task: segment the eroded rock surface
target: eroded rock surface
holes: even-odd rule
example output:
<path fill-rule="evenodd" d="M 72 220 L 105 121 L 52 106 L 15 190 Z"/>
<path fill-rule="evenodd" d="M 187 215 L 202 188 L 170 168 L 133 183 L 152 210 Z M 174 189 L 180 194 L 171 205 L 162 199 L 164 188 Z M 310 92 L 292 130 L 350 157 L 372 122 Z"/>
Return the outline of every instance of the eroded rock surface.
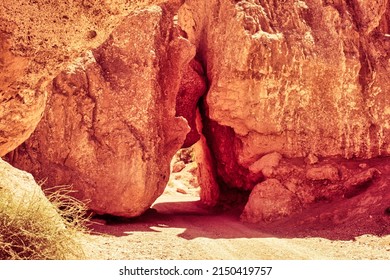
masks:
<path fill-rule="evenodd" d="M 196 143 L 200 139 L 200 135 L 196 127 L 196 114 L 197 110 L 198 102 L 201 96 L 205 95 L 207 88 L 205 75 L 201 64 L 197 60 L 193 59 L 189 64 L 183 75 L 181 83 L 179 92 L 176 99 L 176 115 L 184 117 L 188 122 L 189 126 L 191 127 L 191 131 L 187 135 L 186 139 L 183 145 L 183 149 L 189 147 Z"/>
<path fill-rule="evenodd" d="M 80 199 L 88 200 L 91 208 L 97 212 L 123 216 L 136 216 L 143 212 L 162 191 L 168 179 L 169 161 L 177 149 L 191 145 L 200 139 L 195 148 L 199 168 L 202 200 L 208 205 L 215 205 L 221 193 L 228 189 L 241 189 L 243 194 L 254 190 L 247 208 L 258 213 L 245 212 L 248 221 L 271 220 L 299 211 L 296 200 L 304 207 L 320 201 L 352 197 L 369 187 L 378 174 L 362 164 L 359 172 L 336 164 L 330 159 L 370 158 L 390 155 L 389 55 L 390 51 L 389 1 L 379 0 L 372 4 L 361 1 L 325 1 L 187 0 L 180 8 L 176 19 L 176 10 L 167 5 L 135 12 L 120 25 L 103 45 L 80 58 L 54 80 L 46 112 L 37 130 L 28 142 L 10 156 L 11 161 L 51 184 L 73 184 Z M 92 46 L 104 37 L 97 28 L 101 19 L 123 13 L 126 1 L 118 0 L 118 11 L 108 9 L 96 14 L 95 6 L 87 1 L 80 3 L 81 13 L 62 14 L 66 6 L 59 5 L 61 23 L 56 21 L 47 36 L 40 24 L 36 34 L 28 35 L 34 25 L 25 18 L 20 26 L 11 23 L 12 12 L 0 22 L 1 52 L 7 68 L 0 76 L 1 87 L 0 104 L 0 155 L 12 149 L 29 135 L 40 118 L 46 101 L 46 84 L 66 60 L 70 60 L 79 46 Z M 70 44 L 66 36 L 78 24 L 81 28 Z M 201 128 L 195 129 L 195 107 L 199 105 Z M 44 6 L 33 6 L 44 2 L 37 0 L 29 9 L 37 15 Z M 268 212 L 261 207 L 272 201 L 277 205 Z M 28 30 L 19 41 L 15 39 L 21 30 Z M 199 99 L 207 90 L 207 94 L 200 104 Z M 172 27 L 177 20 L 180 27 Z M 259 191 L 261 185 L 267 192 Z M 66 51 L 60 49 L 65 43 Z"/>
<path fill-rule="evenodd" d="M 390 88 L 388 73 L 390 66 L 388 58 L 390 43 L 388 19 L 389 7 L 386 1 L 377 1 L 372 5 L 362 1 L 321 1 L 317 0 L 297 1 L 227 1 L 203 1 L 187 0 L 180 10 L 179 21 L 191 41 L 195 44 L 206 68 L 210 88 L 207 95 L 205 113 L 210 120 L 205 127 L 206 135 L 217 163 L 217 174 L 221 181 L 230 186 L 246 189 L 250 189 L 263 179 L 259 172 L 253 173 L 250 167 L 264 155 L 275 151 L 286 157 L 305 157 L 313 153 L 319 157 L 340 156 L 346 158 L 356 157 L 367 158 L 390 154 L 390 105 L 388 92 Z"/>
<path fill-rule="evenodd" d="M 195 48 L 183 37 L 170 37 L 175 34 L 173 24 L 174 6 L 154 6 L 131 13 L 114 31 L 106 42 L 94 51 L 90 52 L 54 79 L 45 115 L 30 139 L 11 155 L 11 161 L 17 166 L 30 171 L 39 179 L 47 179 L 46 185 L 71 185 L 77 191 L 75 195 L 87 203 L 94 212 L 130 217 L 139 215 L 145 211 L 163 191 L 168 180 L 170 160 L 183 143 L 189 128 L 186 121 L 180 117 L 175 117 L 175 109 L 176 95 L 179 89 L 182 74 L 195 54 Z"/>
<path fill-rule="evenodd" d="M 353 200 L 360 204 L 362 200 L 366 200 L 365 204 L 366 210 L 368 210 L 371 196 L 375 196 L 375 203 L 380 203 L 374 208 L 385 210 L 389 202 L 388 197 L 388 193 L 384 191 L 389 174 L 390 158 L 379 158 L 368 160 L 364 164 L 356 160 L 336 159 L 326 159 L 313 165 L 309 163 L 304 164 L 304 159 L 292 159 L 282 158 L 277 166 L 273 168 L 273 172 L 264 182 L 257 184 L 251 193 L 245 207 L 242 217 L 242 219 L 248 222 L 267 222 L 279 220 L 286 216 L 295 215 L 296 218 L 302 210 L 309 214 L 311 208 L 314 212 L 317 207 L 322 207 L 313 204 L 332 205 L 343 202 L 349 205 L 352 205 L 350 201 Z M 289 207 L 295 205 L 298 200 L 300 207 Z M 379 186 L 382 190 L 378 191 Z M 288 208 L 289 210 L 281 211 Z M 365 211 L 361 209 L 358 211 Z"/>
<path fill-rule="evenodd" d="M 257 223 L 255 222 L 265 221 L 269 222 L 287 216 L 300 210 L 301 206 L 300 202 L 295 194 L 282 185 L 277 179 L 269 179 L 256 185 L 252 191 L 248 201 L 242 214 L 241 219 L 246 222 Z"/>
<path fill-rule="evenodd" d="M 48 1 L 44 0 L 22 1 L 5 0 L 0 2 L 0 157 L 14 149 L 30 136 L 41 118 L 44 111 L 47 95 L 44 87 L 70 62 L 86 50 L 99 46 L 126 15 L 137 7 L 156 1 L 127 1 L 123 0 L 107 1 Z"/>

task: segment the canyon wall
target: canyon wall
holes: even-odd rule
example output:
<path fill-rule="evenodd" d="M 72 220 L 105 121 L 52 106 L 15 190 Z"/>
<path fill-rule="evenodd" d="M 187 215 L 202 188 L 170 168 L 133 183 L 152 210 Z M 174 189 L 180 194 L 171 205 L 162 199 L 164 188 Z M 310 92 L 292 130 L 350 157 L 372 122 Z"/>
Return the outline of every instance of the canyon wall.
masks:
<path fill-rule="evenodd" d="M 260 170 L 254 171 L 256 163 L 266 153 L 277 152 L 288 158 L 305 157 L 312 154 L 322 157 L 367 158 L 390 155 L 390 82 L 387 77 L 390 69 L 389 57 L 390 39 L 388 25 L 389 1 L 322 1 L 318 0 L 296 1 L 265 1 L 259 0 L 237 1 L 203 1 L 187 0 L 179 12 L 179 23 L 187 33 L 191 42 L 197 46 L 198 52 L 205 66 L 210 86 L 204 106 L 205 122 L 205 133 L 216 160 L 218 175 L 222 182 L 230 186 L 249 189 L 263 179 Z"/>

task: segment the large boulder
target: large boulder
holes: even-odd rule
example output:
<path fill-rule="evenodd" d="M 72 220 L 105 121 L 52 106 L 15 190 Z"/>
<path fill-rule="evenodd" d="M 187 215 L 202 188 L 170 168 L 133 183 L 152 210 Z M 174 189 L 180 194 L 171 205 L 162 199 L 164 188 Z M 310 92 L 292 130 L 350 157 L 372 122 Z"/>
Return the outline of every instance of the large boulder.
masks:
<path fill-rule="evenodd" d="M 288 216 L 301 210 L 301 203 L 296 195 L 281 184 L 281 182 L 276 179 L 268 179 L 263 182 L 255 186 L 250 195 L 247 203 L 241 216 L 242 221 L 253 223 L 262 222 L 270 222 Z"/>
<path fill-rule="evenodd" d="M 205 103 L 205 134 L 216 162 L 219 181 L 233 187 L 251 189 L 262 180 L 261 171 L 250 168 L 264 155 L 275 151 L 288 158 L 303 157 L 312 154 L 322 157 L 338 156 L 346 158 L 358 157 L 363 158 L 390 155 L 390 106 L 389 99 L 390 81 L 388 77 L 390 66 L 388 55 L 390 48 L 388 17 L 390 10 L 386 0 L 381 0 L 371 4 L 360 1 L 258 1 L 252 0 L 238 1 L 218 0 L 207 1 L 187 0 L 179 12 L 179 23 L 188 34 L 190 41 L 197 46 L 199 55 L 205 67 L 210 86 Z"/>
<path fill-rule="evenodd" d="M 50 81 L 64 68 L 65 64 L 72 61 L 83 52 L 91 48 L 99 46 L 108 36 L 114 28 L 130 11 L 154 1 L 138 1 L 134 3 L 125 0 L 105 1 L 51 1 L 43 0 L 25 1 L 3 0 L 0 4 L 0 157 L 15 148 L 30 136 L 42 116 L 47 96 L 45 88 Z"/>
<path fill-rule="evenodd" d="M 11 163 L 23 169 L 32 172 L 37 179 L 46 180 L 45 186 L 62 185 L 71 185 L 76 192 L 76 196 L 87 203 L 94 212 L 127 217 L 138 216 L 146 210 L 164 190 L 169 177 L 170 160 L 183 143 L 190 128 L 184 118 L 175 116 L 176 96 L 179 90 L 182 75 L 195 54 L 195 48 L 184 38 L 173 24 L 175 6 L 163 5 L 149 7 L 132 13 L 113 31 L 108 40 L 95 50 L 86 54 L 53 80 L 46 111 L 42 120 L 30 139 L 9 156 Z"/>

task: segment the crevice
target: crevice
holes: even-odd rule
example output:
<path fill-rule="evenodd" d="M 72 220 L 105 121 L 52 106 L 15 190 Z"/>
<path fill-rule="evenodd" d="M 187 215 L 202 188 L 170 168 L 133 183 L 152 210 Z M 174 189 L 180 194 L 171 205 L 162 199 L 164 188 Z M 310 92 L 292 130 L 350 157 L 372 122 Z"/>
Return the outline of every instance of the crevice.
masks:
<path fill-rule="evenodd" d="M 358 80 L 362 88 L 362 94 L 365 99 L 369 90 L 373 82 L 375 69 L 374 68 L 375 64 L 372 62 L 374 61 L 370 54 L 369 41 L 368 34 L 366 34 L 365 26 L 363 24 L 363 20 L 359 14 L 356 2 L 353 0 L 346 0 L 346 8 L 351 17 L 351 20 L 359 34 L 359 49 L 358 47 L 359 54 L 359 58 L 361 67 L 359 71 L 359 76 Z"/>
<path fill-rule="evenodd" d="M 373 82 L 374 78 L 374 67 L 371 61 L 370 55 L 367 47 L 365 38 L 360 37 L 359 55 L 361 67 L 359 73 L 359 82 L 362 88 L 363 97 L 364 96 L 366 96 Z"/>
<path fill-rule="evenodd" d="M 233 128 L 221 125 L 209 117 L 209 110 L 206 98 L 211 86 L 210 76 L 207 72 L 207 61 L 204 50 L 202 51 L 204 46 L 200 46 L 196 56 L 202 65 L 205 75 L 207 90 L 205 94 L 200 98 L 197 105 L 202 119 L 202 134 L 205 136 L 208 148 L 211 152 L 213 162 L 216 173 L 216 180 L 220 187 L 220 188 L 231 189 L 251 190 L 255 185 L 263 180 L 263 176 L 261 175 L 253 174 L 246 168 L 238 164 L 234 148 L 242 145 L 241 141 L 237 138 Z"/>
<path fill-rule="evenodd" d="M 86 70 L 85 73 L 86 77 L 85 82 L 86 80 L 86 96 L 91 99 L 91 100 L 93 104 L 92 112 L 91 127 L 88 131 L 89 136 L 91 140 L 95 143 L 100 146 L 103 146 L 103 141 L 96 135 L 96 131 L 98 131 L 98 122 L 99 106 L 98 95 L 92 85 L 94 84 L 91 81 L 91 75 L 90 75 L 88 70 Z M 96 62 L 97 67 L 99 68 L 99 72 L 102 77 L 103 77 L 104 73 L 100 64 Z"/>
<path fill-rule="evenodd" d="M 133 125 L 129 122 L 127 121 L 123 121 L 123 124 L 127 127 L 131 134 L 137 141 L 140 146 L 142 153 L 142 159 L 145 163 L 146 162 L 150 159 L 150 157 L 147 153 L 147 146 L 146 148 L 144 137 L 143 137 L 141 132 Z"/>

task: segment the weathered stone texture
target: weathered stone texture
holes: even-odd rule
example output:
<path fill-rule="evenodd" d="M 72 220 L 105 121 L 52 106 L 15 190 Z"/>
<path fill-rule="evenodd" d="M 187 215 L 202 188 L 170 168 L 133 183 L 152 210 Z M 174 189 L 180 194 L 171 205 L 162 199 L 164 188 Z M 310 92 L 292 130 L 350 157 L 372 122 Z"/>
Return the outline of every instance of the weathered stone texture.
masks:
<path fill-rule="evenodd" d="M 220 195 L 220 190 L 216 177 L 215 163 L 213 160 L 212 154 L 206 140 L 205 136 L 200 132 L 200 140 L 193 145 L 193 150 L 194 156 L 198 166 L 198 181 L 201 187 L 200 198 L 203 204 L 210 206 L 215 206 L 218 202 Z M 202 118 L 198 109 L 196 115 L 196 123 L 197 131 L 202 132 L 203 130 Z"/>
<path fill-rule="evenodd" d="M 210 87 L 206 100 L 207 116 L 210 120 L 207 137 L 216 159 L 218 175 L 226 184 L 243 188 L 252 188 L 259 181 L 247 179 L 253 174 L 248 168 L 265 154 L 276 151 L 286 157 L 302 157 L 312 154 L 322 157 L 337 156 L 348 158 L 357 157 L 366 158 L 390 154 L 390 102 L 389 98 L 390 82 L 388 78 L 390 42 L 388 22 L 389 4 L 384 0 L 373 3 L 366 1 L 321 1 L 317 0 L 297 1 L 226 1 L 203 1 L 187 0 L 179 12 L 179 22 L 188 35 L 190 41 L 195 44 L 206 68 Z"/>
<path fill-rule="evenodd" d="M 155 1 L 128 1 L 124 0 L 104 1 L 85 0 L 81 1 L 49 1 L 43 0 L 25 1 L 3 0 L 0 3 L 0 157 L 12 150 L 28 138 L 41 118 L 44 110 L 47 96 L 45 88 L 50 81 L 64 68 L 65 64 L 71 62 L 83 52 L 91 48 L 99 46 L 103 42 L 118 23 L 132 10 L 139 6 L 143 6 Z"/>
<path fill-rule="evenodd" d="M 187 148 L 194 144 L 200 139 L 200 135 L 196 127 L 196 114 L 197 110 L 198 102 L 201 96 L 205 94 L 207 89 L 205 75 L 201 64 L 197 60 L 193 59 L 188 66 L 186 70 L 183 74 L 179 92 L 176 99 L 176 115 L 184 117 L 188 121 L 191 131 L 187 135 L 186 139 L 183 145 L 183 148 Z"/>
<path fill-rule="evenodd" d="M 222 189 L 237 188 L 249 191 L 255 188 L 248 207 L 258 213 L 248 220 L 257 220 L 259 212 L 265 221 L 298 211 L 296 198 L 303 207 L 317 201 L 328 200 L 345 195 L 352 197 L 377 177 L 373 170 L 358 175 L 335 166 L 328 159 L 370 158 L 390 155 L 390 82 L 388 75 L 390 68 L 390 0 L 369 1 L 275 0 L 186 0 L 174 18 L 181 1 L 171 0 L 177 4 L 151 7 L 131 13 L 103 44 L 73 63 L 53 81 L 47 109 L 37 130 L 27 142 L 9 157 L 16 165 L 32 172 L 39 179 L 47 179 L 47 185 L 72 184 L 80 198 L 88 201 L 91 208 L 97 212 L 126 216 L 137 216 L 150 206 L 163 189 L 168 179 L 169 161 L 178 148 L 190 146 L 200 138 L 195 150 L 199 166 L 202 201 L 215 206 Z M 71 60 L 82 50 L 96 46 L 105 40 L 112 27 L 128 10 L 127 1 L 79 1 L 69 8 L 68 1 L 42 5 L 48 1 L 38 0 L 26 5 L 7 0 L 0 5 L 9 11 L 0 13 L 0 68 L 0 103 L 0 156 L 14 148 L 29 136 L 42 116 L 47 97 L 46 86 L 67 60 Z M 196 130 L 195 115 L 197 104 L 201 115 L 202 128 Z M 17 7 L 23 7 L 31 18 L 17 16 Z M 207 90 L 207 94 L 200 104 L 199 99 Z M 273 211 L 263 210 L 271 204 Z"/>
<path fill-rule="evenodd" d="M 246 222 L 255 223 L 263 221 L 270 222 L 281 218 L 287 216 L 300 210 L 301 206 L 300 202 L 295 194 L 282 185 L 277 179 L 269 179 L 255 186 L 251 193 L 249 199 L 241 216 L 241 219 Z"/>
<path fill-rule="evenodd" d="M 70 184 L 77 192 L 76 197 L 88 202 L 89 207 L 96 212 L 128 217 L 137 216 L 144 212 L 164 190 L 169 177 L 170 160 L 183 143 L 189 128 L 186 121 L 180 117 L 175 117 L 175 104 L 182 74 L 195 54 L 195 49 L 188 41 L 181 37 L 170 37 L 174 34 L 173 19 L 174 9 L 168 6 L 152 6 L 147 9 L 137 11 L 130 14 L 114 31 L 106 42 L 93 52 L 88 52 L 85 56 L 54 79 L 45 115 L 33 135 L 23 146 L 13 153 L 12 162 L 17 166 L 30 171 L 39 179 L 47 179 L 47 186 Z"/>

